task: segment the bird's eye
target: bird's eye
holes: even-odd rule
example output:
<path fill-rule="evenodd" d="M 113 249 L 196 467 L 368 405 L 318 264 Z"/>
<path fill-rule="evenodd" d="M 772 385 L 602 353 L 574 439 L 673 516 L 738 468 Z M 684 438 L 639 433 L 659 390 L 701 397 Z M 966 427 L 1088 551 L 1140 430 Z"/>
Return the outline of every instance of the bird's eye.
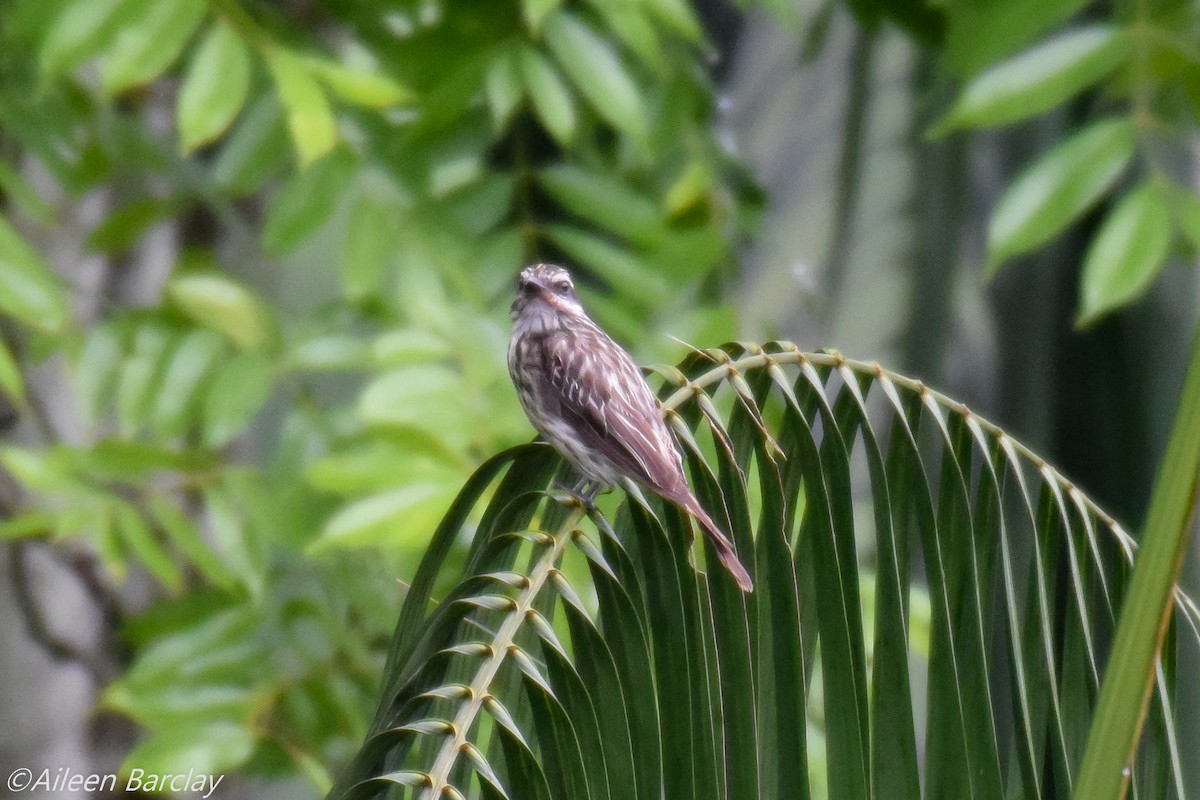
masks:
<path fill-rule="evenodd" d="M 557 293 L 561 295 L 565 295 L 569 293 L 572 287 L 570 282 L 566 281 L 559 281 L 555 283 L 554 288 Z"/>

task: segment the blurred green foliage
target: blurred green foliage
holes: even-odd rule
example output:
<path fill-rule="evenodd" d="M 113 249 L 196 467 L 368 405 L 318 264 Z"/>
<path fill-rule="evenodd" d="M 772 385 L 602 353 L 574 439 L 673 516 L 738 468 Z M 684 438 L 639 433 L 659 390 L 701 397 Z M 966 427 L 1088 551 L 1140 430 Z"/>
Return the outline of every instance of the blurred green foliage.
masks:
<path fill-rule="evenodd" d="M 560 7 L 561 3 L 329 3 L 303 11 L 232 0 L 28 0 L 4 3 L 0 70 L 0 180 L 5 200 L 0 226 L 0 308 L 10 322 L 0 356 L 0 386 L 12 402 L 48 421 L 38 435 L 0 451 L 3 466 L 29 491 L 21 508 L 6 509 L 0 535 L 87 543 L 115 586 L 136 570 L 154 582 L 156 602 L 119 625 L 133 658 L 101 702 L 141 723 L 148 734 L 126 762 L 150 770 L 181 764 L 209 771 L 305 772 L 319 789 L 329 785 L 328 767 L 352 751 L 364 733 L 382 657 L 406 577 L 460 484 L 486 455 L 531 437 L 506 375 L 507 307 L 515 272 L 534 258 L 565 258 L 582 268 L 583 295 L 600 320 L 651 359 L 677 350 L 658 330 L 699 341 L 724 341 L 736 332 L 731 311 L 705 305 L 732 272 L 734 246 L 752 223 L 757 193 L 714 138 L 714 85 L 703 64 L 708 47 L 691 7 L 679 0 Z M 84 297 L 74 263 L 49 264 L 43 253 L 77 199 L 100 195 L 105 213 L 83 236 L 81 258 L 104 257 L 101 297 Z M 47 418 L 45 388 L 21 378 L 28 365 L 64 352 L 77 433 L 68 433 Z M 153 232 L 175 236 L 166 276 L 148 280 L 135 269 Z"/>
<path fill-rule="evenodd" d="M 1084 257 L 1077 325 L 1088 326 L 1104 315 L 1141 297 L 1166 265 L 1174 243 L 1194 253 L 1200 244 L 1196 228 L 1197 188 L 1172 164 L 1193 134 L 1200 107 L 1200 12 L 1195 3 L 1178 0 L 1138 0 L 1117 6 L 1109 21 L 1076 24 L 994 64 L 978 62 L 963 70 L 969 77 L 957 100 L 933 131 L 938 134 L 961 128 L 998 126 L 1025 120 L 1074 101 L 1085 91 L 1093 91 L 1094 118 L 1029 165 L 1002 196 L 989 225 L 987 246 L 990 268 L 1040 247 L 1108 198 L 1112 200 Z M 992 21 L 1011 23 L 999 29 L 1002 33 L 1030 26 L 1039 30 L 1076 10 L 1078 2 L 993 4 Z M 1019 6 L 1030 16 L 1018 25 L 1012 16 Z"/>
<path fill-rule="evenodd" d="M 645 360 L 675 359 L 680 350 L 662 334 L 711 345 L 739 334 L 735 311 L 713 303 L 736 275 L 736 247 L 755 231 L 760 194 L 718 135 L 713 41 L 687 0 L 295 3 L 186 0 L 6 0 L 0 4 L 0 391 L 34 429 L 0 450 L 0 463 L 28 492 L 19 507 L 4 509 L 0 536 L 82 544 L 103 563 L 106 579 L 118 587 L 133 570 L 153 581 L 155 602 L 117 624 L 132 659 L 102 701 L 140 723 L 148 733 L 128 763 L 307 774 L 319 789 L 362 737 L 403 583 L 454 493 L 480 460 L 532 434 L 513 399 L 504 368 L 508 293 L 516 270 L 530 259 L 563 259 L 580 268 L 582 298 L 597 319 Z M 1168 0 L 1121 5 L 1103 22 L 1071 24 L 1080 0 L 848 2 L 864 26 L 898 23 L 943 57 L 946 73 L 966 85 L 936 132 L 1010 123 L 1090 94 L 1097 118 L 1045 152 L 1009 190 L 993 217 L 988 249 L 993 265 L 1042 245 L 1107 196 L 1119 197 L 1095 239 L 1083 278 L 1081 320 L 1087 322 L 1143 293 L 1174 247 L 1200 247 L 1200 199 L 1161 168 L 1161 153 L 1192 131 L 1200 100 L 1199 24 L 1195 4 Z M 788 3 L 766 2 L 777 18 L 817 44 L 832 2 L 801 18 Z M 163 232 L 169 237 L 167 270 L 142 269 Z M 104 214 L 80 228 L 75 206 L 97 198 Z M 31 368 L 49 362 L 66 377 L 41 384 Z M 100 262 L 100 280 L 85 277 L 82 261 Z"/>

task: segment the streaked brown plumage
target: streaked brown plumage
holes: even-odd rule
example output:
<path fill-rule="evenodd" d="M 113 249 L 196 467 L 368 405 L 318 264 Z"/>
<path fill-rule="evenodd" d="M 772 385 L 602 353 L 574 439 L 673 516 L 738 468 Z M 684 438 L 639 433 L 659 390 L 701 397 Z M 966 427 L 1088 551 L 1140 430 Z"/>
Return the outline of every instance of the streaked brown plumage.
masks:
<path fill-rule="evenodd" d="M 583 474 L 585 482 L 593 485 L 591 496 L 601 488 L 615 486 L 626 476 L 694 515 L 711 540 L 720 559 L 743 591 L 752 591 L 752 580 L 735 553 L 731 542 L 707 514 L 686 483 L 681 460 L 659 404 L 634 360 L 587 316 L 576 297 L 569 273 L 559 266 L 540 264 L 523 269 L 512 308 L 514 325 L 508 356 L 509 370 L 525 412 L 535 428 Z"/>

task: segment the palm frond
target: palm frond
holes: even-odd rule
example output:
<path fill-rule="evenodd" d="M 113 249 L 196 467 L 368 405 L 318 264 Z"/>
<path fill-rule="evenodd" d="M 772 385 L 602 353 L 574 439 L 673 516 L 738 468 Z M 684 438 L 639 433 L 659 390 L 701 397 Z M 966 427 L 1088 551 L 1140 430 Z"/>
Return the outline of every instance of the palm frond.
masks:
<path fill-rule="evenodd" d="M 562 466 L 550 448 L 531 444 L 494 457 L 471 479 L 438 530 L 401 613 L 371 734 L 329 797 L 636 798 L 1003 797 L 1049 798 L 1067 795 L 1075 781 L 1135 546 L 1122 527 L 1044 460 L 962 405 L 906 377 L 832 353 L 804 354 L 787 343 L 695 351 L 677 368 L 661 370 L 667 416 L 680 434 L 693 487 L 713 517 L 729 531 L 756 581 L 756 592 L 744 597 L 706 548 L 693 547 L 689 521 L 675 508 L 620 495 L 591 511 L 549 485 Z M 1134 787 L 1144 797 L 1186 796 L 1171 702 L 1173 663 L 1159 669 L 1151 724 L 1135 768 Z M 479 519 L 464 571 L 435 607 L 430 597 L 453 541 L 470 519 Z M 1200 616 L 1191 600 L 1177 591 L 1177 617 L 1189 643 L 1200 641 Z"/>

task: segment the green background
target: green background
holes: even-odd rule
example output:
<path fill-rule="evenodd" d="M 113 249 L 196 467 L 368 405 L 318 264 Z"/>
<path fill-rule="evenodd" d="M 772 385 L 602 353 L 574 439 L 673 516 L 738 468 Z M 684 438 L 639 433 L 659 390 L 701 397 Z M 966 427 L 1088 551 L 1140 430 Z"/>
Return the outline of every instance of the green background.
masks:
<path fill-rule="evenodd" d="M 80 770 L 211 768 L 246 796 L 319 796 L 364 735 L 395 614 L 429 535 L 463 481 L 489 454 L 531 438 L 504 368 L 511 287 L 521 264 L 547 258 L 571 265 L 591 314 L 644 363 L 675 363 L 694 345 L 776 337 L 883 363 L 943 389 L 1044 455 L 1133 530 L 1139 528 L 1176 404 L 1200 305 L 1194 266 L 1200 234 L 1195 155 L 1200 87 L 1200 11 L 1193 2 L 690 3 L 683 0 L 600 2 L 241 2 L 234 0 L 5 0 L 0 7 L 0 555 L 6 574 L 0 602 L 0 767 L 74 764 Z M 1200 736 L 1198 689 L 1184 680 L 1179 698 L 1185 743 Z"/>

